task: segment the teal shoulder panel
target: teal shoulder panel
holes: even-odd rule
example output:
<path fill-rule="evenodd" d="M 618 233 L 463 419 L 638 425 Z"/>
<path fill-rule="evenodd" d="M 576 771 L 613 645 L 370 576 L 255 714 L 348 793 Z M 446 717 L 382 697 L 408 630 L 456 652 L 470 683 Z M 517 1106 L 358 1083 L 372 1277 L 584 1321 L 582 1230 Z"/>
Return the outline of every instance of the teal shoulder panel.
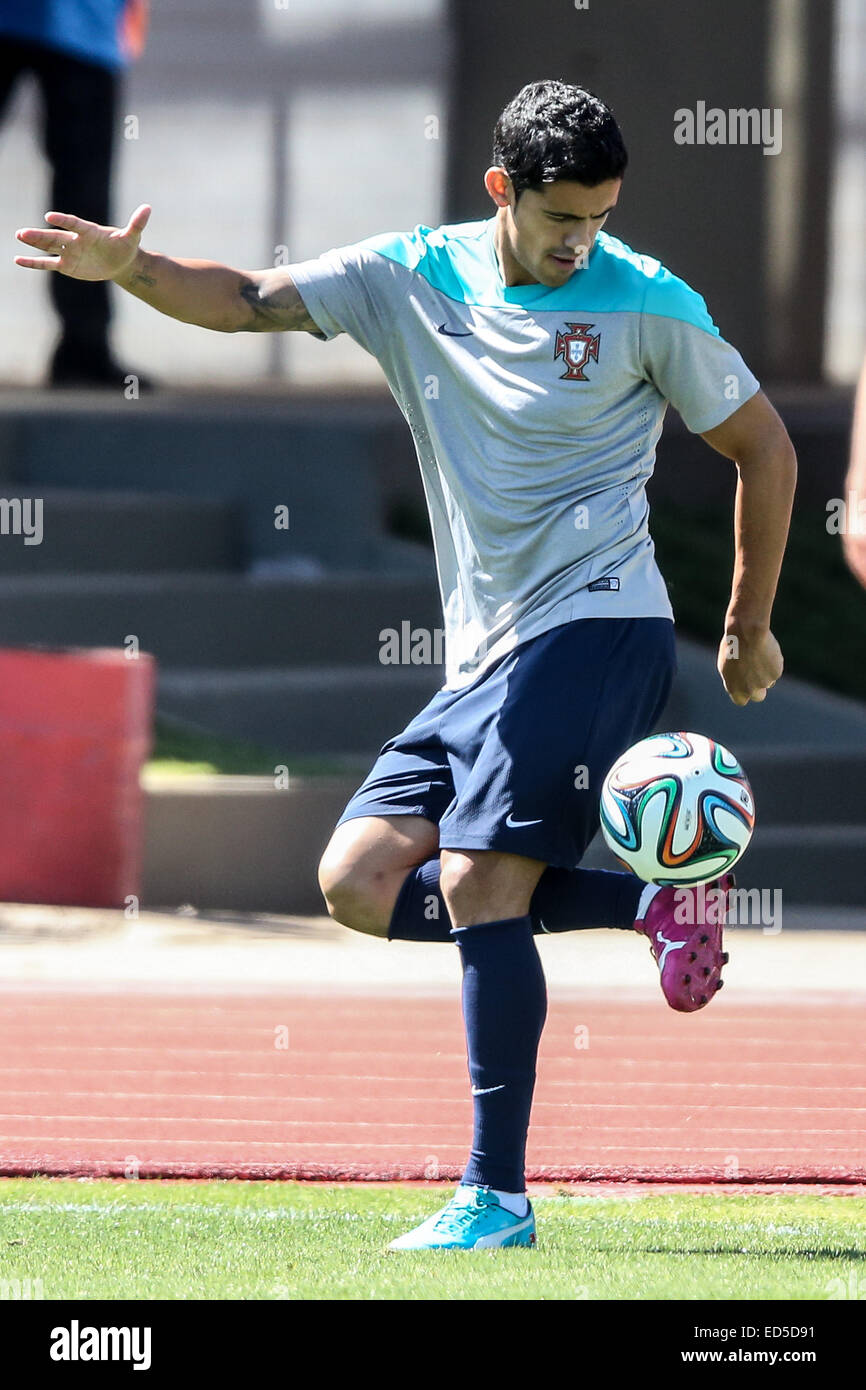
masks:
<path fill-rule="evenodd" d="M 433 229 L 420 224 L 407 233 L 384 233 L 367 239 L 359 245 L 424 276 L 433 287 L 452 299 L 467 303 L 481 302 L 489 297 L 490 268 L 481 247 L 489 225 L 486 221 L 448 225 Z"/>
<path fill-rule="evenodd" d="M 708 311 L 704 299 L 684 281 L 671 272 L 655 258 L 636 253 L 622 243 L 607 236 L 611 255 L 621 256 L 632 265 L 634 270 L 643 280 L 644 290 L 642 312 L 667 317 L 688 323 L 719 337 L 719 332 Z"/>
<path fill-rule="evenodd" d="M 646 313 L 686 322 L 718 337 L 718 333 L 701 296 L 654 258 L 637 252 L 603 231 L 599 233 L 586 266 L 574 272 L 562 286 L 551 288 L 540 284 L 504 286 L 492 241 L 493 218 L 479 221 L 441 226 L 435 230 L 420 224 L 412 232 L 379 234 L 357 244 L 423 276 L 431 286 L 452 300 L 480 307 L 532 305 L 535 311 L 563 313 L 596 312 Z"/>
<path fill-rule="evenodd" d="M 684 282 L 669 271 L 655 258 L 635 251 L 623 242 L 602 231 L 597 236 L 587 265 L 573 274 L 562 287 L 550 290 L 542 286 L 514 287 L 505 291 L 506 302 L 520 302 L 527 289 L 534 291 L 530 301 L 536 309 L 563 311 L 642 313 L 662 316 L 689 323 L 718 337 L 718 331 L 708 313 L 703 299 Z"/>

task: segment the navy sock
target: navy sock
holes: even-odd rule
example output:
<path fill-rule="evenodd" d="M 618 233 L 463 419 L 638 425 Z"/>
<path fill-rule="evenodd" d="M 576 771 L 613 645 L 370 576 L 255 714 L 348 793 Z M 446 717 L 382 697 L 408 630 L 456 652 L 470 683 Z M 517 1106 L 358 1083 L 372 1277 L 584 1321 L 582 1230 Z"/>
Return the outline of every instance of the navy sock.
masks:
<path fill-rule="evenodd" d="M 472 1151 L 461 1181 L 514 1193 L 525 1192 L 525 1149 L 533 1094 L 538 1046 L 546 1015 L 547 1002 L 544 975 L 533 937 L 531 917 L 526 916 L 456 929 L 453 933 L 460 949 L 463 968 L 462 997 L 469 1071 L 473 1094 L 474 1120 Z"/>
<path fill-rule="evenodd" d="M 436 856 L 409 872 L 398 894 L 388 931 L 388 938 L 425 942 L 454 942 L 451 932 L 452 923 L 439 886 L 440 860 Z"/>
<path fill-rule="evenodd" d="M 533 932 L 539 934 L 604 927 L 632 929 L 644 883 L 631 874 L 602 870 L 547 868 L 541 877 L 530 904 Z M 389 939 L 448 942 L 453 941 L 450 918 L 439 888 L 440 860 L 436 857 L 410 871 L 403 884 L 393 911 L 388 933 Z"/>
<path fill-rule="evenodd" d="M 632 929 L 645 883 L 632 873 L 578 868 L 572 870 L 548 867 L 541 876 L 529 906 L 535 932 L 551 933 L 601 927 Z"/>

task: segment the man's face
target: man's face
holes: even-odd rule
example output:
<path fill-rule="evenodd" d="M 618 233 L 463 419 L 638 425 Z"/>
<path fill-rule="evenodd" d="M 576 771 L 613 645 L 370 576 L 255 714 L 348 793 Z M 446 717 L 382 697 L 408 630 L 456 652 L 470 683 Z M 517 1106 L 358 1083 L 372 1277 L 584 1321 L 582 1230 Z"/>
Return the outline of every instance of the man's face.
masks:
<path fill-rule="evenodd" d="M 612 179 L 591 187 L 569 180 L 559 180 L 544 186 L 542 190 L 525 189 L 516 204 L 512 182 L 504 170 L 494 168 L 487 171 L 484 182 L 500 210 L 499 216 L 502 226 L 499 246 L 507 285 L 540 283 L 552 288 L 562 285 L 574 271 L 584 264 L 597 234 L 617 202 L 623 180 Z"/>

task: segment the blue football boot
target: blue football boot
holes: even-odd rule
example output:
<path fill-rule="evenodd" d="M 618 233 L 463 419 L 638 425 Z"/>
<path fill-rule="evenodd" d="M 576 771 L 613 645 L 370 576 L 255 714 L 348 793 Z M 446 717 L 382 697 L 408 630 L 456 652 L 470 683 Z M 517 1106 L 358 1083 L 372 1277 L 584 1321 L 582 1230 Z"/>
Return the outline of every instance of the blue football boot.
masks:
<path fill-rule="evenodd" d="M 503 1208 L 494 1193 L 488 1188 L 461 1185 L 447 1205 L 415 1229 L 391 1242 L 388 1250 L 454 1249 L 473 1250 L 512 1247 L 534 1247 L 536 1243 L 535 1219 L 531 1203 L 525 1216 L 519 1217 Z"/>

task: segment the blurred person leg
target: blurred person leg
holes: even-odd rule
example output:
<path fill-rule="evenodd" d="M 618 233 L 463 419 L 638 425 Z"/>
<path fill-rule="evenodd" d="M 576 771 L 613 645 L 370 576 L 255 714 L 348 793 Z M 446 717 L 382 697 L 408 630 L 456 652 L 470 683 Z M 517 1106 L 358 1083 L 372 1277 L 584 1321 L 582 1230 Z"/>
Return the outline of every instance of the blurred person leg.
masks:
<path fill-rule="evenodd" d="M 20 75 L 32 67 L 32 46 L 4 36 L 0 38 L 0 123 L 4 119 L 9 102 Z"/>
<path fill-rule="evenodd" d="M 103 224 L 110 223 L 110 192 L 116 117 L 120 80 L 117 74 L 104 66 L 46 48 L 41 50 L 38 72 L 44 100 L 44 149 L 52 168 L 51 209 L 74 212 L 77 216 Z M 128 373 L 112 356 L 110 345 L 111 302 L 109 282 L 83 282 L 60 274 L 49 277 L 52 299 L 61 323 L 61 336 L 53 355 L 49 376 L 51 386 L 122 386 Z M 139 389 L 146 389 L 151 383 L 137 374 Z"/>

